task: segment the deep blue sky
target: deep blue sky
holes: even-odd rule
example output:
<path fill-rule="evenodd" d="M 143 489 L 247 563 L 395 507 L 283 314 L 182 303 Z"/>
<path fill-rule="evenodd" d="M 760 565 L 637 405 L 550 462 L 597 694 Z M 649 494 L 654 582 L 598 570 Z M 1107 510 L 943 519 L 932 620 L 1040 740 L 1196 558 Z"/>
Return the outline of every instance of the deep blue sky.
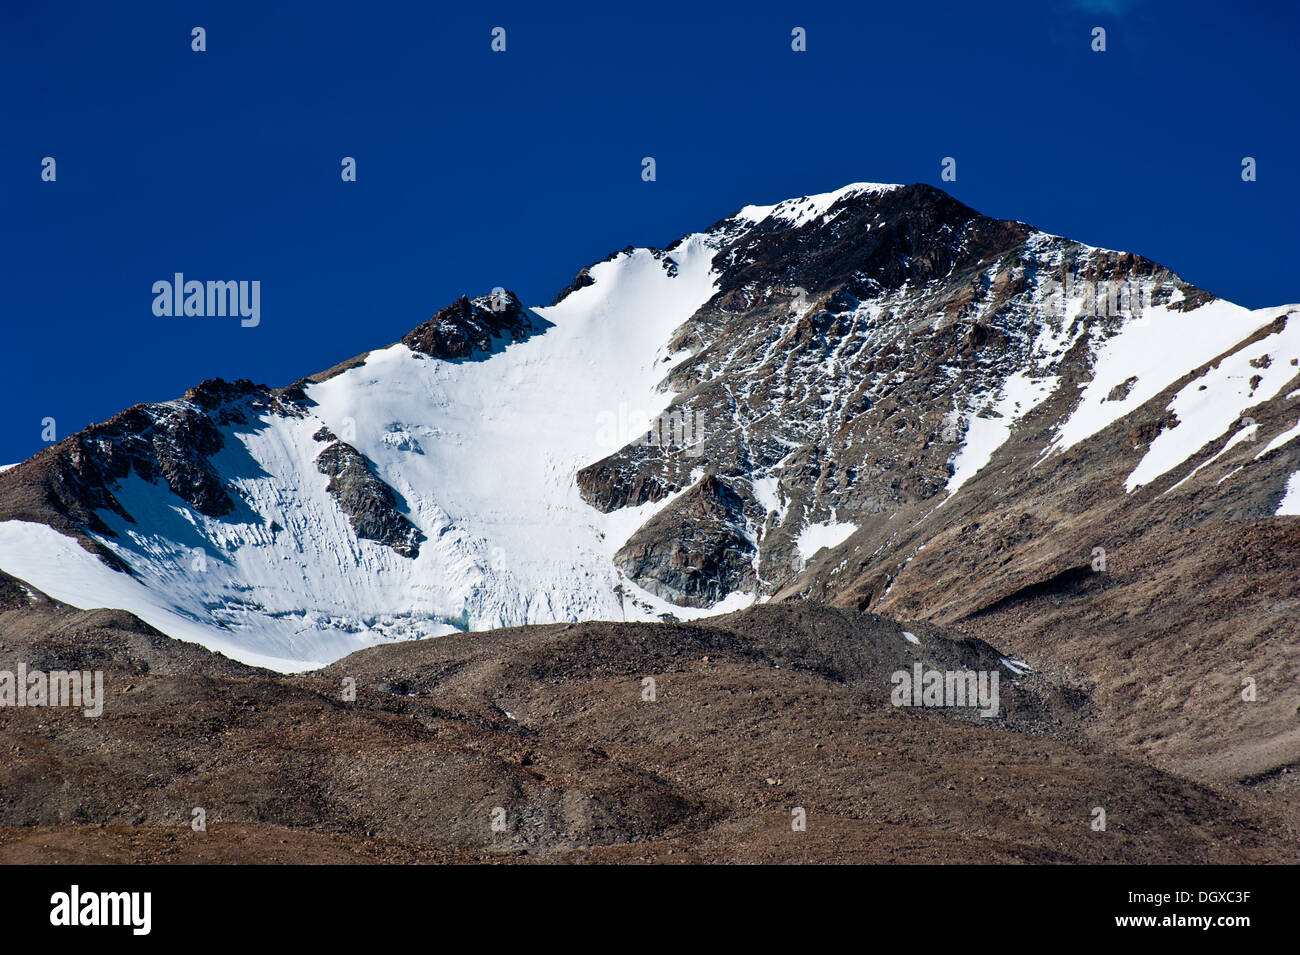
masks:
<path fill-rule="evenodd" d="M 1296 231 L 1300 192 L 1295 3 L 1031 0 L 997 4 L 901 2 L 494 4 L 382 3 L 5 3 L 0 14 L 0 220 L 1 464 L 38 451 L 42 417 L 56 417 L 61 437 L 136 402 L 168 399 L 206 377 L 246 377 L 277 386 L 399 337 L 456 296 L 507 285 L 530 304 L 546 304 L 579 268 L 627 245 L 664 245 L 741 207 L 834 188 L 852 181 L 934 182 L 978 210 L 1100 245 L 1143 253 L 1215 293 L 1251 307 L 1300 302 Z M 151 285 L 179 270 L 196 279 L 260 279 L 263 322 L 251 330 L 230 319 L 154 318 Z M 359 182 L 340 182 L 341 157 L 357 157 Z M 957 157 L 957 182 L 939 182 L 941 157 Z M 808 29 L 808 53 L 790 51 L 791 27 Z M 1108 29 L 1108 52 L 1090 51 L 1091 27 Z M 507 28 L 507 53 L 490 52 L 490 29 Z M 42 157 L 56 157 L 58 182 L 39 181 Z M 641 182 L 640 159 L 655 156 L 659 181 Z M 191 52 L 190 29 L 206 27 L 208 52 Z M 1240 161 L 1258 159 L 1259 181 L 1242 183 Z"/>

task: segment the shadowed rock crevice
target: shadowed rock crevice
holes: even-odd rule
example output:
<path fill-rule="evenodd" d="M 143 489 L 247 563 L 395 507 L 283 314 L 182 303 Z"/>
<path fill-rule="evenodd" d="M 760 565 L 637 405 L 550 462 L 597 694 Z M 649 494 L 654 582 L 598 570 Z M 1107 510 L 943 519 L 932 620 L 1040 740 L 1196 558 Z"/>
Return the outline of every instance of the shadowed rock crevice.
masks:
<path fill-rule="evenodd" d="M 1044 580 L 1023 587 L 970 614 L 972 618 L 985 614 L 992 614 L 1018 604 L 1044 597 L 1069 598 L 1081 596 L 1093 589 L 1098 589 L 1104 585 L 1104 575 L 1100 574 L 1089 565 L 1066 568 Z"/>

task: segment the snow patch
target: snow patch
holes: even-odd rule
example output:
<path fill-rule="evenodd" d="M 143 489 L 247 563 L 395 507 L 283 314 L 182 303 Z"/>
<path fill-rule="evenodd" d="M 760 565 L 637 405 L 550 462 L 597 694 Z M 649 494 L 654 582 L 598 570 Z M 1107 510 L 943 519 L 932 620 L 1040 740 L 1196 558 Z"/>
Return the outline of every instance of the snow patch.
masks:
<path fill-rule="evenodd" d="M 1107 339 L 1093 345 L 1094 360 L 1091 380 L 1084 386 L 1078 404 L 1064 423 L 1059 426 L 1047 453 L 1062 452 L 1090 438 L 1146 402 L 1193 369 L 1202 366 L 1274 320 L 1284 309 L 1249 310 L 1217 298 L 1188 313 L 1169 309 L 1168 305 L 1152 306 L 1122 326 Z M 1132 379 L 1132 385 L 1121 399 L 1109 400 L 1112 389 Z"/>
<path fill-rule="evenodd" d="M 1000 659 L 1001 664 L 1018 676 L 1022 676 L 1032 672 L 1032 668 L 1028 664 L 1023 661 L 1004 657 Z"/>
<path fill-rule="evenodd" d="M 962 446 L 949 461 L 953 471 L 946 486 L 945 502 L 967 481 L 986 466 L 994 454 L 1009 438 L 1016 424 L 1055 392 L 1059 384 L 1059 376 L 1049 372 L 1057 357 L 1071 346 L 1082 330 L 1071 333 L 1065 322 L 1055 325 L 1049 322 L 1043 325 L 1029 348 L 1025 367 L 1008 376 L 997 389 L 976 397 L 964 411 L 951 412 L 945 419 L 945 428 L 954 427 L 964 418 L 967 423 Z"/>
<path fill-rule="evenodd" d="M 780 525 L 784 522 L 788 509 L 788 501 L 781 497 L 779 487 L 779 479 L 773 475 L 752 480 L 751 485 L 754 498 L 764 510 L 765 514 L 777 514 L 776 524 Z"/>
<path fill-rule="evenodd" d="M 1032 377 L 1028 372 L 1021 370 L 1008 377 L 995 397 L 990 401 L 987 396 L 976 401 L 970 411 L 963 445 L 950 461 L 953 470 L 946 487 L 948 497 L 952 496 L 962 485 L 986 466 L 994 454 L 1009 438 L 1016 423 L 1046 399 L 1057 387 L 1059 380 L 1058 376 Z"/>
<path fill-rule="evenodd" d="M 1181 389 L 1167 407 L 1177 418 L 1178 426 L 1162 430 L 1151 443 L 1144 456 L 1124 484 L 1128 493 L 1154 480 L 1181 464 L 1216 436 L 1221 435 L 1249 408 L 1272 399 L 1294 375 L 1287 363 L 1271 359 L 1278 355 L 1300 355 L 1300 321 L 1290 321 L 1282 330 L 1234 352 Z M 1230 444 L 1241 439 L 1240 432 Z M 1178 350 L 1174 341 L 1170 350 Z"/>
<path fill-rule="evenodd" d="M 1283 496 L 1275 513 L 1276 516 L 1300 515 L 1300 471 L 1296 471 L 1289 479 Z"/>
<path fill-rule="evenodd" d="M 1300 420 L 1296 425 L 1274 437 L 1260 452 L 1255 455 L 1256 460 L 1279 448 L 1300 436 Z"/>
<path fill-rule="evenodd" d="M 845 522 L 837 522 L 833 521 L 805 525 L 796 538 L 795 542 L 796 548 L 802 560 L 807 561 L 823 548 L 833 548 L 842 543 L 858 529 L 856 524 Z"/>
<path fill-rule="evenodd" d="M 880 194 L 902 188 L 898 185 L 873 183 L 855 183 L 831 192 L 790 199 L 770 206 L 749 205 L 741 209 L 734 218 L 756 225 L 770 218 L 774 218 L 798 227 L 813 221 L 822 216 L 837 202 L 850 195 L 869 195 Z"/>
<path fill-rule="evenodd" d="M 1190 480 L 1200 471 L 1221 457 L 1237 444 L 1244 440 L 1253 440 L 1258 428 L 1258 424 L 1251 424 L 1241 429 L 1228 440 L 1221 449 L 1194 469 L 1186 476 L 1163 493 L 1169 493 Z"/>

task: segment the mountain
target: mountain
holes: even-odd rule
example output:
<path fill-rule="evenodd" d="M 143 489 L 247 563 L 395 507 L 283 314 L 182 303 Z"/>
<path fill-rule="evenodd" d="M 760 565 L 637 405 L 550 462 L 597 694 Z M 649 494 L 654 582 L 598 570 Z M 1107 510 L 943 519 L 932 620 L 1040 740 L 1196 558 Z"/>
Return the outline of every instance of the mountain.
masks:
<path fill-rule="evenodd" d="M 1183 584 L 1227 598 L 1225 578 L 1195 568 L 1256 553 L 1270 568 L 1246 595 L 1255 638 L 1294 619 L 1300 476 L 1300 328 L 1294 307 L 1249 310 L 1218 299 L 1154 263 L 983 216 L 934 187 L 857 184 L 829 193 L 744 209 L 663 249 L 629 248 L 583 270 L 549 306 L 525 307 L 506 289 L 452 303 L 400 340 L 283 388 L 210 379 L 171 402 L 135 406 L 0 473 L 0 568 L 71 606 L 124 608 L 164 633 L 273 670 L 307 670 L 382 641 L 562 620 L 689 620 L 770 599 L 802 599 L 952 624 L 1019 613 L 1038 600 L 1077 601 L 1091 589 L 1129 588 L 1123 611 L 1185 598 Z M 1172 594 L 1153 595 L 1152 567 L 1184 574 Z M 1063 639 L 1059 658 L 1078 665 L 1087 652 Z M 1031 654 L 1030 625 L 1011 651 Z"/>
<path fill-rule="evenodd" d="M 92 747 L 113 757 L 91 761 L 78 715 L 0 708 L 11 755 L 0 780 L 0 855 L 20 859 L 36 838 L 97 859 L 178 857 L 162 830 L 192 791 L 219 807 L 228 835 L 181 852 L 265 860 L 268 839 L 293 859 L 462 859 L 503 852 L 619 859 L 681 854 L 703 860 L 959 858 L 1042 861 L 1293 861 L 1300 744 L 1300 306 L 1246 310 L 1191 285 L 1157 263 L 983 216 L 932 186 L 862 185 L 739 211 L 662 249 L 628 248 L 580 271 L 550 305 L 527 307 L 503 287 L 452 302 L 397 341 L 280 388 L 211 378 L 173 401 L 132 407 L 0 472 L 0 664 L 107 669 L 110 713 Z M 890 706 L 890 675 L 918 664 L 1000 673 L 1006 709 L 994 721 Z M 482 832 L 482 816 L 503 798 L 519 813 L 508 837 Z M 788 842 L 791 804 L 820 815 L 809 843 Z M 1088 814 L 1100 805 L 1116 819 L 1111 841 L 1093 839 Z M 640 680 L 660 679 L 666 707 L 641 711 Z M 360 688 L 354 706 L 335 699 L 346 678 Z"/>

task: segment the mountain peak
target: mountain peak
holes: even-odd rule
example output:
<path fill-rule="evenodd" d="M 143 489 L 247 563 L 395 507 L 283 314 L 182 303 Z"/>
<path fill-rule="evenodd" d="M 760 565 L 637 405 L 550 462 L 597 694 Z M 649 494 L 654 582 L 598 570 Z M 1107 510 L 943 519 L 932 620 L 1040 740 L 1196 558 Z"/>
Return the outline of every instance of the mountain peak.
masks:
<path fill-rule="evenodd" d="M 797 227 L 808 223 L 824 215 L 835 205 L 846 198 L 859 196 L 872 197 L 903 188 L 902 185 L 861 182 L 850 184 L 832 191 L 787 199 L 772 205 L 747 205 L 729 218 L 755 224 L 771 219 L 779 220 Z"/>
<path fill-rule="evenodd" d="M 498 287 L 488 294 L 471 298 L 462 296 L 406 335 L 401 341 L 411 350 L 433 358 L 446 359 L 464 359 L 488 355 L 506 343 L 521 340 L 539 328 L 541 323 L 525 309 L 513 292 Z"/>

